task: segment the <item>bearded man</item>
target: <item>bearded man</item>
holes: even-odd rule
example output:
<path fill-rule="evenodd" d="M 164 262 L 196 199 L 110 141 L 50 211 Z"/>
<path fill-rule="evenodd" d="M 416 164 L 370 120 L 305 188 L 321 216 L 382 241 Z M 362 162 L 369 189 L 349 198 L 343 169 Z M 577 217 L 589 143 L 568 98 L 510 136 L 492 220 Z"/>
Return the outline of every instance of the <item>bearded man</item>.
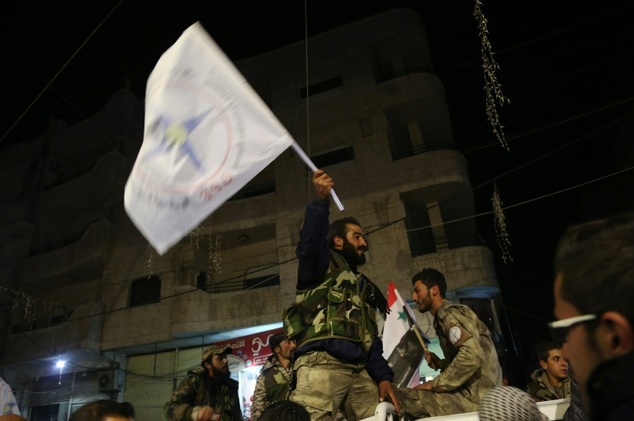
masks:
<path fill-rule="evenodd" d="M 384 317 L 387 310 L 387 302 L 378 287 L 356 269 L 365 263 L 365 253 L 368 249 L 366 233 L 355 218 L 347 217 L 328 224 L 330 196 L 334 181 L 322 169 L 313 173 L 312 181 L 319 198 L 308 204 L 296 252 L 299 259 L 296 303 L 283 313 L 285 332 L 291 340 L 297 340 L 293 366 L 296 383 L 289 399 L 302 405 L 309 412 L 312 421 L 338 419 L 338 414 L 350 421 L 372 417 L 380 400 L 389 399 L 400 412 L 400 407 L 392 388 L 393 372 L 382 355 L 382 343 L 378 336 L 375 316 L 377 309 Z"/>
<path fill-rule="evenodd" d="M 201 358 L 201 367 L 188 371 L 186 378 L 182 381 L 174 392 L 170 400 L 164 407 L 164 420 L 169 421 L 242 421 L 242 415 L 238 393 L 238 382 L 231 378 L 228 364 L 227 355 L 231 353 L 232 349 L 213 345 L 204 349 Z"/>

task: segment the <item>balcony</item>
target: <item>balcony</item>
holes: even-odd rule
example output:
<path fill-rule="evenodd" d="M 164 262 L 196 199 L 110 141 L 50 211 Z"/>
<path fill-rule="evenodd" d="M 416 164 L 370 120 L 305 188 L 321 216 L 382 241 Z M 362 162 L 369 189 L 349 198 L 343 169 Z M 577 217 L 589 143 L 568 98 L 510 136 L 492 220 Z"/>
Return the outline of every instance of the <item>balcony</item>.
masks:
<path fill-rule="evenodd" d="M 76 242 L 31 257 L 25 260 L 22 282 L 28 285 L 34 285 L 46 281 L 47 283 L 54 282 L 57 286 L 66 285 L 84 279 L 93 279 L 101 276 L 106 259 L 110 234 L 112 226 L 107 220 L 100 220 L 90 225 Z"/>

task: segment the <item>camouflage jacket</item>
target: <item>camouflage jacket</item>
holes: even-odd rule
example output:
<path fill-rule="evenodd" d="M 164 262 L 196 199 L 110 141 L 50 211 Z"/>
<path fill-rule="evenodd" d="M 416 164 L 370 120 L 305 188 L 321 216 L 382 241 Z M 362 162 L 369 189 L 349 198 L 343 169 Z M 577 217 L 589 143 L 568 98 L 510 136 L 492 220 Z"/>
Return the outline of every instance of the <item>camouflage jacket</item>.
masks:
<path fill-rule="evenodd" d="M 221 414 L 220 421 L 242 421 L 242 415 L 238 393 L 238 382 L 229 378 L 222 383 L 208 375 L 208 372 L 202 368 L 188 371 L 186 378 L 182 380 L 169 401 L 164 406 L 163 415 L 164 421 L 192 421 L 192 413 L 197 406 L 211 406 L 216 412 Z"/>
<path fill-rule="evenodd" d="M 430 364 L 433 369 L 441 369 L 441 373 L 433 380 L 433 392 L 451 392 L 447 404 L 455 407 L 455 410 L 447 413 L 469 412 L 477 410 L 477 406 L 486 393 L 494 387 L 502 384 L 502 372 L 495 347 L 488 329 L 473 311 L 465 305 L 453 304 L 445 300 L 437 310 L 434 320 L 434 325 L 445 359 L 434 358 Z"/>
<path fill-rule="evenodd" d="M 321 283 L 313 288 L 304 290 L 298 290 L 295 304 L 284 312 L 283 317 L 285 330 L 288 336 L 297 340 L 298 348 L 309 342 L 325 339 L 341 339 L 361 343 L 364 351 L 368 352 L 372 344 L 373 336 L 377 329 L 374 298 L 378 289 L 372 282 L 361 274 L 357 275 L 351 270 L 343 257 L 335 251 L 330 251 L 331 261 Z"/>
<path fill-rule="evenodd" d="M 276 402 L 287 399 L 289 394 L 289 388 L 292 378 L 292 368 L 285 369 L 273 353 L 266 361 L 257 379 L 255 389 L 253 396 L 253 403 L 251 409 L 251 421 L 257 421 L 264 410 L 270 405 Z"/>
<path fill-rule="evenodd" d="M 541 368 L 534 371 L 531 376 L 532 382 L 527 385 L 527 392 L 537 401 L 543 401 L 567 398 L 571 397 L 570 381 L 569 378 L 565 379 L 561 387 L 557 388 L 552 386 L 544 369 Z"/>

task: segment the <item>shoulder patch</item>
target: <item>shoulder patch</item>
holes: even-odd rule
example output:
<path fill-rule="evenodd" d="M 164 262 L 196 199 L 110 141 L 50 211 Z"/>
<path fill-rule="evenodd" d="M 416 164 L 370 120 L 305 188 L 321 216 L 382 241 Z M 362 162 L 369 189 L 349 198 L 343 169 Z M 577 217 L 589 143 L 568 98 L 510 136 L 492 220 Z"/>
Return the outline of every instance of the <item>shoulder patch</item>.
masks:
<path fill-rule="evenodd" d="M 448 336 L 451 343 L 454 345 L 461 339 L 462 335 L 462 331 L 459 326 L 454 326 L 450 328 Z"/>

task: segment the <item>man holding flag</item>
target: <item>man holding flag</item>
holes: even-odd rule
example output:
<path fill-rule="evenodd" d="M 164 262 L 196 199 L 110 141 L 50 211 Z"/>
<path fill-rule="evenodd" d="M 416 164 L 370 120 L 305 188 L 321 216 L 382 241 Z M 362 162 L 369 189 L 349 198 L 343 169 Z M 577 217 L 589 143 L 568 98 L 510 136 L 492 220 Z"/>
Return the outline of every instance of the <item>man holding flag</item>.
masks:
<path fill-rule="evenodd" d="M 426 382 L 413 388 L 398 388 L 395 392 L 399 399 L 403 409 L 417 418 L 446 415 L 477 411 L 479 403 L 489 390 L 502 384 L 502 371 L 490 333 L 486 326 L 468 306 L 451 303 L 445 299 L 447 285 L 444 275 L 436 269 L 428 268 L 413 276 L 412 283 L 414 288 L 413 297 L 421 314 L 428 311 L 434 316 L 434 326 L 445 359 L 441 359 L 433 353 L 425 351 L 425 359 L 432 369 L 440 369 L 441 373 L 431 381 Z"/>
<path fill-rule="evenodd" d="M 285 330 L 289 338 L 297 341 L 294 365 L 296 385 L 289 398 L 305 407 L 310 414 L 312 421 L 337 419 L 337 412 L 343 412 L 344 418 L 351 421 L 372 417 L 380 400 L 389 400 L 394 404 L 396 411 L 400 413 L 400 406 L 392 388 L 393 373 L 382 355 L 382 343 L 378 337 L 375 316 L 376 309 L 385 317 L 387 301 L 377 286 L 357 271 L 357 267 L 364 264 L 368 245 L 365 232 L 355 218 L 344 218 L 328 224 L 330 198 L 334 182 L 330 176 L 321 170 L 316 170 L 312 180 L 319 198 L 308 204 L 296 254 L 299 260 L 296 302 L 283 314 Z"/>

